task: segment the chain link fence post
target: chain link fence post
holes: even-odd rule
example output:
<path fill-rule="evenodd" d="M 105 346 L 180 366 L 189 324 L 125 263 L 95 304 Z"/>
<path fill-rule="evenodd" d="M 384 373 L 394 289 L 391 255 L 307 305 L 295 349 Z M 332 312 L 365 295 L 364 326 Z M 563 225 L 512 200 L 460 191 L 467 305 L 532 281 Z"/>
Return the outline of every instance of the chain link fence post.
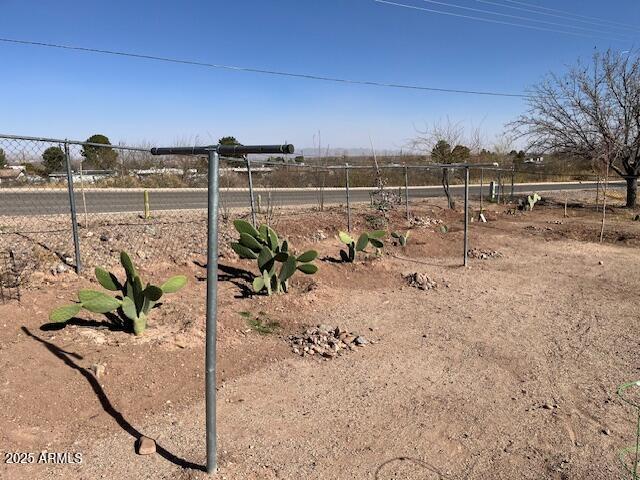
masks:
<path fill-rule="evenodd" d="M 480 213 L 483 213 L 483 183 L 484 169 L 482 168 L 480 168 Z"/>
<path fill-rule="evenodd" d="M 248 157 L 245 157 L 248 176 L 248 182 L 250 198 L 250 203 L 252 219 L 253 226 L 257 228 L 257 221 L 256 217 L 255 204 L 253 186 L 251 166 Z"/>
<path fill-rule="evenodd" d="M 351 232 L 352 227 L 351 218 L 351 213 L 350 194 L 349 171 L 350 171 L 348 162 L 345 166 L 345 180 L 346 192 L 347 214 L 348 232 Z"/>
<path fill-rule="evenodd" d="M 67 182 L 72 229 L 75 257 L 75 268 L 77 273 L 80 273 L 82 269 L 81 254 L 78 231 L 77 215 L 74 191 L 73 176 L 71 166 L 71 159 L 69 149 L 69 145 L 66 141 L 64 144 L 64 154 L 66 166 Z"/>
<path fill-rule="evenodd" d="M 408 222 L 410 220 L 409 205 L 409 193 L 408 172 L 408 168 L 406 164 L 404 166 L 404 170 L 405 192 L 405 200 L 406 218 Z"/>
<path fill-rule="evenodd" d="M 511 185 L 510 198 L 510 202 L 513 202 L 514 198 L 514 193 L 515 173 L 515 165 L 512 166 L 511 177 Z"/>
<path fill-rule="evenodd" d="M 466 268 L 468 264 L 468 234 L 469 212 L 469 167 L 465 167 L 465 171 L 464 200 L 464 242 L 463 240 L 464 247 L 464 251 L 463 264 Z"/>

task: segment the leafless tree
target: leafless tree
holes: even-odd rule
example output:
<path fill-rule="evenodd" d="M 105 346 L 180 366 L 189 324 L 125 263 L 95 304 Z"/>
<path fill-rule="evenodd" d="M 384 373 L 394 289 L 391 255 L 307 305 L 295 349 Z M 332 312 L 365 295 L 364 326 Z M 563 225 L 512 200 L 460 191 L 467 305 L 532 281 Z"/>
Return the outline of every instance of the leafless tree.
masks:
<path fill-rule="evenodd" d="M 411 148 L 426 154 L 432 163 L 452 163 L 456 161 L 466 160 L 471 152 L 477 154 L 482 147 L 483 142 L 480 128 L 471 128 L 468 135 L 463 122 L 453 122 L 448 118 L 435 122 L 421 130 L 416 128 L 417 135 L 410 142 Z M 449 168 L 442 168 L 442 184 L 447 200 L 449 208 L 454 208 L 455 204 L 450 194 L 449 185 Z M 456 153 L 465 151 L 463 159 Z"/>
<path fill-rule="evenodd" d="M 638 178 L 640 174 L 640 58 L 637 50 L 623 54 L 609 50 L 603 53 L 596 52 L 589 64 L 579 62 L 563 75 L 549 74 L 545 79 L 530 90 L 528 98 L 529 110 L 510 125 L 517 135 L 528 139 L 528 150 L 544 152 L 571 154 L 591 162 L 603 158 L 607 166 L 627 181 L 626 207 L 636 208 Z"/>

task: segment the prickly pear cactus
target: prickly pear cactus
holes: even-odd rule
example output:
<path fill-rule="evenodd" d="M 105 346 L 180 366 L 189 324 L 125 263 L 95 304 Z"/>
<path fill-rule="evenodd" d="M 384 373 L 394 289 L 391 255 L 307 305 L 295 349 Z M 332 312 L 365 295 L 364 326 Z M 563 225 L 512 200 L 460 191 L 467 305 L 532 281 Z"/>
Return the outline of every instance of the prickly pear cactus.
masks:
<path fill-rule="evenodd" d="M 240 236 L 239 241 L 231 244 L 232 249 L 242 258 L 256 260 L 260 274 L 254 278 L 252 286 L 256 293 L 266 290 L 268 295 L 275 293 L 286 293 L 290 279 L 296 271 L 311 275 L 317 273 L 318 267 L 313 262 L 319 254 L 313 250 L 308 251 L 297 257 L 290 252 L 288 242 L 280 240 L 275 230 L 264 224 L 257 229 L 247 221 L 237 220 L 233 223 Z M 281 264 L 278 272 L 277 263 Z"/>
<path fill-rule="evenodd" d="M 291 253 L 282 252 L 274 255 L 266 246 L 261 252 L 258 259 L 258 266 L 263 275 L 254 278 L 253 283 L 253 290 L 258 293 L 265 289 L 268 295 L 275 293 L 287 293 L 289 285 L 289 280 L 297 270 L 308 275 L 314 274 L 318 271 L 318 267 L 312 263 L 317 257 L 318 253 L 314 250 L 310 250 L 297 257 Z M 276 266 L 276 261 L 282 264 L 278 273 Z"/>
<path fill-rule="evenodd" d="M 339 240 L 347 246 L 347 251 L 343 250 L 340 250 L 340 256 L 343 262 L 351 263 L 355 261 L 356 256 L 356 252 L 363 252 L 367 253 L 366 249 L 369 244 L 373 246 L 377 255 L 384 246 L 382 239 L 386 234 L 386 232 L 382 230 L 378 230 L 369 233 L 365 232 L 359 236 L 357 242 L 347 233 L 340 231 L 338 234 Z"/>
<path fill-rule="evenodd" d="M 410 233 L 408 229 L 404 234 L 403 234 L 396 232 L 392 232 L 391 235 L 392 236 L 394 240 L 394 244 L 402 247 L 406 247 Z"/>
<path fill-rule="evenodd" d="M 127 320 L 136 335 L 141 335 L 146 328 L 149 314 L 151 310 L 164 294 L 175 293 L 184 287 L 187 282 L 186 276 L 179 275 L 170 278 L 159 287 L 148 283 L 143 288 L 143 283 L 129 255 L 123 251 L 120 255 L 121 262 L 126 274 L 125 282 L 121 282 L 114 274 L 99 267 L 95 269 L 96 278 L 99 284 L 108 291 L 120 292 L 122 299 L 116 298 L 96 290 L 79 290 L 78 295 L 78 302 L 56 308 L 49 314 L 49 321 L 58 323 L 65 322 L 76 316 L 83 308 L 91 312 L 103 314 L 117 311 L 120 316 Z"/>
<path fill-rule="evenodd" d="M 276 254 L 283 252 L 285 254 L 288 250 L 288 244 L 286 240 L 281 243 L 276 232 L 268 226 L 263 224 L 257 229 L 249 223 L 243 220 L 234 220 L 234 225 L 240 236 L 238 242 L 231 243 L 232 248 L 241 258 L 250 259 L 257 259 L 263 248 L 266 247 Z"/>
<path fill-rule="evenodd" d="M 541 200 L 541 196 L 536 192 L 532 195 L 527 196 L 528 208 L 529 211 L 533 210 L 534 207 L 537 202 Z"/>

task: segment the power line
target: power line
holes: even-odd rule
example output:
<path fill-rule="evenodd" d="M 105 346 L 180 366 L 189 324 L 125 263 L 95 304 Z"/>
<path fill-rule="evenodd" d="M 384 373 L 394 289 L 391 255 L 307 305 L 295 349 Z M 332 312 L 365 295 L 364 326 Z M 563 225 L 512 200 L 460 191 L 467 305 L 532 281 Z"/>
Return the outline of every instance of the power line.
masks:
<path fill-rule="evenodd" d="M 489 0 L 476 0 L 477 2 L 500 7 L 503 8 L 507 8 L 532 13 L 539 15 L 563 19 L 570 21 L 599 26 L 600 27 L 604 27 L 632 30 L 635 32 L 639 32 L 640 30 L 632 27 L 613 25 L 603 24 L 596 21 L 580 19 L 581 15 L 571 14 L 557 14 L 540 11 L 534 9 L 500 3 Z M 610 32 L 617 34 L 627 34 L 627 32 Z"/>
<path fill-rule="evenodd" d="M 561 23 L 537 19 L 529 17 L 508 14 L 495 11 L 470 7 L 434 0 L 422 0 L 428 3 L 461 9 L 471 11 L 520 20 L 522 20 L 556 26 L 572 28 L 589 32 L 601 33 L 606 35 L 617 34 L 609 31 L 599 30 L 592 28 L 569 25 L 565 23 Z M 500 5 L 493 2 L 484 2 L 484 0 L 477 0 L 486 3 L 492 3 L 490 4 Z M 620 38 L 616 38 L 616 40 L 623 40 Z"/>
<path fill-rule="evenodd" d="M 525 2 L 514 0 L 503 0 L 503 1 L 514 4 L 530 7 L 537 9 L 570 15 L 572 16 L 597 22 L 601 24 L 603 23 L 625 28 L 629 28 L 638 31 L 638 26 L 636 25 L 628 24 L 620 22 L 603 19 L 596 17 L 581 15 L 566 11 L 543 6 L 533 4 Z"/>
<path fill-rule="evenodd" d="M 546 31 L 582 37 L 592 38 L 595 36 L 576 32 L 572 32 L 532 25 L 527 24 L 523 24 L 481 17 L 445 11 L 410 5 L 384 0 L 374 0 L 375 2 L 389 5 L 438 14 L 475 20 L 498 24 L 514 26 L 542 31 Z"/>
<path fill-rule="evenodd" d="M 358 85 L 364 85 L 400 89 L 476 95 L 517 98 L 529 98 L 529 95 L 524 94 L 488 91 L 443 88 L 372 81 L 345 79 L 341 78 L 262 69 L 250 67 L 244 67 L 211 63 L 157 56 L 118 51 L 41 42 L 6 38 L 0 38 L 0 42 L 8 43 L 85 52 L 150 60 L 169 63 L 182 64 L 235 71 L 263 74 L 312 80 Z"/>

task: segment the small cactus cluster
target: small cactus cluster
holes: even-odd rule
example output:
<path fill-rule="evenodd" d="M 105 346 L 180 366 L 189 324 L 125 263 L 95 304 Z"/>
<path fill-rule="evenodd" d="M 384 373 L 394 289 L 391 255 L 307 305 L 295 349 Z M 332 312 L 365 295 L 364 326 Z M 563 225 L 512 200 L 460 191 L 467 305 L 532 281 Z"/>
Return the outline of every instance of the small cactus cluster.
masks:
<path fill-rule="evenodd" d="M 120 255 L 121 262 L 126 272 L 126 281 L 122 284 L 115 275 L 99 267 L 95 269 L 96 280 L 107 290 L 115 292 L 120 291 L 121 297 L 112 297 L 100 291 L 92 290 L 79 290 L 78 295 L 79 301 L 73 304 L 59 307 L 53 310 L 48 317 L 51 322 L 61 323 L 69 320 L 79 313 L 82 308 L 91 312 L 104 314 L 116 311 L 130 322 L 135 335 L 140 335 L 146 330 L 148 314 L 164 294 L 177 292 L 187 284 L 187 278 L 181 275 L 172 277 L 160 286 L 148 284 L 143 288 L 143 283 L 129 255 L 123 251 Z"/>
<path fill-rule="evenodd" d="M 391 236 L 392 236 L 394 240 L 394 244 L 398 245 L 402 247 L 406 247 L 410 234 L 410 230 L 407 230 L 404 234 L 396 232 L 391 232 Z"/>
<path fill-rule="evenodd" d="M 528 207 L 529 211 L 532 211 L 536 203 L 541 200 L 541 196 L 536 192 L 532 195 L 527 196 Z"/>
<path fill-rule="evenodd" d="M 348 250 L 340 250 L 340 256 L 343 261 L 351 263 L 355 261 L 356 252 L 366 252 L 367 245 L 371 244 L 375 249 L 376 254 L 379 254 L 380 250 L 385 246 L 381 238 L 385 236 L 386 232 L 382 230 L 378 230 L 369 233 L 365 232 L 359 236 L 357 242 L 347 233 L 340 231 L 338 236 L 341 242 L 347 246 Z"/>
<path fill-rule="evenodd" d="M 263 224 L 257 229 L 247 221 L 237 220 L 233 223 L 240 236 L 239 241 L 231 244 L 232 249 L 242 258 L 257 260 L 260 275 L 255 277 L 253 281 L 253 290 L 258 293 L 265 289 L 268 295 L 275 293 L 286 293 L 288 288 L 288 282 L 297 270 L 309 275 L 315 274 L 319 268 L 312 263 L 319 254 L 314 250 L 310 250 L 296 257 L 289 249 L 288 243 L 285 239 L 281 242 L 276 232 L 268 226 Z M 278 272 L 277 263 L 282 263 Z"/>

